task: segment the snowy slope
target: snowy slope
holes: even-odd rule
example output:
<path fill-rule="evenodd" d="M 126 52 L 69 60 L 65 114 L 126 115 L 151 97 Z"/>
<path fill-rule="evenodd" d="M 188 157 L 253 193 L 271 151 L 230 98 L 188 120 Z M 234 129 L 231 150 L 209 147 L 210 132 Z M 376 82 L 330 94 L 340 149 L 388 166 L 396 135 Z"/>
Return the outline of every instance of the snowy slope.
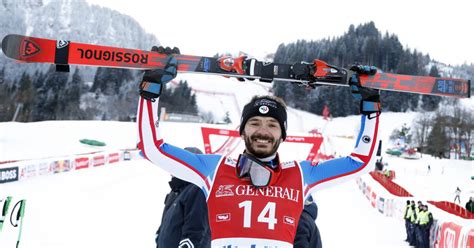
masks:
<path fill-rule="evenodd" d="M 24 198 L 28 200 L 21 247 L 153 247 L 153 235 L 159 223 L 165 194 L 169 190 L 166 182 L 170 179 L 167 173 L 145 161 L 129 161 L 110 166 L 33 178 L 25 181 L 0 185 L 0 196 L 11 195 L 18 199 Z M 339 186 L 317 192 L 315 198 L 319 206 L 319 217 L 317 221 L 326 247 L 407 247 L 404 241 L 404 227 L 401 221 L 383 216 L 374 209 L 358 189 L 355 182 L 351 181 Z M 56 156 L 62 154 L 89 152 L 93 149 L 78 143 L 78 138 L 94 138 L 107 142 L 107 148 L 133 147 L 135 143 L 135 124 L 119 122 L 63 121 L 64 122 L 14 123 L 0 123 L 2 151 L 0 160 L 45 156 Z M 428 199 L 439 198 L 451 199 L 451 186 L 456 182 L 466 181 L 462 175 L 469 175 L 471 166 L 458 161 L 440 160 L 441 163 L 433 163 L 432 159 L 425 156 L 422 160 L 411 161 L 412 165 L 420 164 L 420 169 L 427 163 L 431 163 L 435 183 L 423 184 L 417 183 L 421 172 L 412 172 L 407 168 L 414 169 L 404 160 L 387 158 L 390 167 L 396 169 L 401 184 L 408 184 L 407 188 L 415 195 L 420 195 Z M 198 124 L 163 122 L 161 126 L 165 134 L 164 138 L 173 144 L 180 146 L 193 146 L 202 147 Z M 334 119 L 326 130 L 331 133 L 350 134 L 355 130 L 358 121 L 356 117 Z M 410 114 L 387 114 L 386 122 L 405 121 L 410 120 Z M 352 140 L 341 138 L 340 142 L 336 138 L 334 142 L 341 150 L 350 150 Z M 436 174 L 441 169 L 439 165 L 448 163 L 454 166 L 445 166 L 443 181 Z M 6 227 L 2 239 L 16 239 L 15 235 L 6 235 L 14 231 Z M 301 158 L 301 153 L 294 153 L 293 149 L 287 149 L 288 156 Z"/>

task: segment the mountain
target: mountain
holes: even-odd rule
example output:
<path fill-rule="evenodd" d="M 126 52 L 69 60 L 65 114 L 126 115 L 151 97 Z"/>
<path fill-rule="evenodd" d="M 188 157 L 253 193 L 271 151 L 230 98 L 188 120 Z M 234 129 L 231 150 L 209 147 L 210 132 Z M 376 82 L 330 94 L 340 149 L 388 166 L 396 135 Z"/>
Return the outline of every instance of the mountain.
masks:
<path fill-rule="evenodd" d="M 77 42 L 144 49 L 148 49 L 154 45 L 159 45 L 157 38 L 153 35 L 148 33 L 141 27 L 139 23 L 129 16 L 125 15 L 113 10 L 95 5 L 91 5 L 84 0 L 53 0 L 49 1 L 35 0 L 21 0 L 17 1 L 7 0 L 3 0 L 0 4 L 0 28 L 0 38 L 12 33 L 15 34 L 28 35 L 46 38 L 71 40 Z M 19 67 L 15 65 L 12 61 L 5 58 L 5 56 L 0 56 L 0 67 L 6 66 L 5 75 L 8 78 L 17 77 L 25 70 L 25 66 Z M 83 70 L 87 80 L 91 80 L 95 72 L 96 68 L 91 67 Z M 28 65 L 29 73 L 38 68 L 48 68 L 43 65 Z"/>
<path fill-rule="evenodd" d="M 139 75 L 137 71 L 105 69 L 97 76 L 97 67 L 73 66 L 69 74 L 55 72 L 54 67 L 42 64 L 24 64 L 20 66 L 15 62 L 0 55 L 0 120 L 5 121 L 15 119 L 14 112 L 19 111 L 17 121 L 35 121 L 57 119 L 127 119 L 134 114 L 137 94 L 136 85 Z M 145 50 L 160 43 L 155 36 L 146 32 L 137 21 L 130 17 L 113 10 L 95 5 L 91 5 L 84 0 L 51 0 L 47 1 L 37 0 L 1 0 L 0 5 L 0 37 L 10 34 L 19 34 L 46 38 L 71 40 L 77 42 L 144 49 Z"/>

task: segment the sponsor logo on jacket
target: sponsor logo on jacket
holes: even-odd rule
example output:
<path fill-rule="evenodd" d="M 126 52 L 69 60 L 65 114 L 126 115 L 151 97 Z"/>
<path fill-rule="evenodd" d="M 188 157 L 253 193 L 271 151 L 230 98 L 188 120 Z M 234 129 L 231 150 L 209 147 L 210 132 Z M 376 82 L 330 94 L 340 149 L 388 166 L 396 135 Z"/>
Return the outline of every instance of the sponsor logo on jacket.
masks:
<path fill-rule="evenodd" d="M 294 227 L 295 223 L 295 219 L 293 217 L 285 216 L 283 218 L 283 222 L 286 224 L 293 225 Z"/>
<path fill-rule="evenodd" d="M 293 201 L 297 203 L 300 195 L 300 190 L 289 188 L 277 186 L 271 186 L 260 188 L 256 188 L 251 185 L 237 185 L 234 189 L 234 185 L 220 185 L 216 193 L 216 197 L 235 196 L 233 195 L 242 196 L 259 196 L 272 197 L 284 199 Z"/>
<path fill-rule="evenodd" d="M 216 192 L 216 197 L 233 196 L 234 196 L 232 189 L 234 185 L 219 185 L 219 187 L 217 191 Z"/>
<path fill-rule="evenodd" d="M 231 219 L 231 214 L 229 213 L 223 213 L 221 214 L 216 214 L 216 222 L 230 221 Z"/>

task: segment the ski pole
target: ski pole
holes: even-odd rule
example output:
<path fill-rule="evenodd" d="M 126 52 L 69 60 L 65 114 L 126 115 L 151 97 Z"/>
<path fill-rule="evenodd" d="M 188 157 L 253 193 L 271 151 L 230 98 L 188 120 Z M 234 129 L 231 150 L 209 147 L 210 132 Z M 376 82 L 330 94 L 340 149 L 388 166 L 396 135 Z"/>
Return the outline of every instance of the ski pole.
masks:
<path fill-rule="evenodd" d="M 24 213 L 26 202 L 26 200 L 24 199 L 19 201 L 15 204 L 15 205 L 12 210 L 12 212 L 10 215 L 10 223 L 15 227 L 19 227 L 18 240 L 17 238 L 16 248 L 20 247 L 19 246 L 19 243 L 21 239 L 22 230 Z M 19 209 L 17 212 L 16 217 L 16 221 L 14 224 L 12 220 L 13 213 L 16 208 L 18 204 L 20 204 Z"/>
<path fill-rule="evenodd" d="M 0 217 L 0 233 L 2 230 L 5 218 L 6 214 L 7 216 L 8 209 L 12 198 L 13 197 L 9 196 L 2 200 L 0 200 L 1 201 L 3 201 L 2 215 Z"/>

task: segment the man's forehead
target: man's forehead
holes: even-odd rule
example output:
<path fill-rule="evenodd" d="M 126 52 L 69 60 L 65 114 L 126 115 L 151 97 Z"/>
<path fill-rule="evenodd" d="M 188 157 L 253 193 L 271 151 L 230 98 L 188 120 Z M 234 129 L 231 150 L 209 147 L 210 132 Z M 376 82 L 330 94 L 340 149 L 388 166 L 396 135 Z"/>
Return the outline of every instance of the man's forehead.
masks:
<path fill-rule="evenodd" d="M 250 120 L 247 121 L 265 121 L 274 122 L 278 122 L 274 117 L 270 117 L 266 116 L 268 117 L 260 116 L 254 116 L 248 119 Z"/>

